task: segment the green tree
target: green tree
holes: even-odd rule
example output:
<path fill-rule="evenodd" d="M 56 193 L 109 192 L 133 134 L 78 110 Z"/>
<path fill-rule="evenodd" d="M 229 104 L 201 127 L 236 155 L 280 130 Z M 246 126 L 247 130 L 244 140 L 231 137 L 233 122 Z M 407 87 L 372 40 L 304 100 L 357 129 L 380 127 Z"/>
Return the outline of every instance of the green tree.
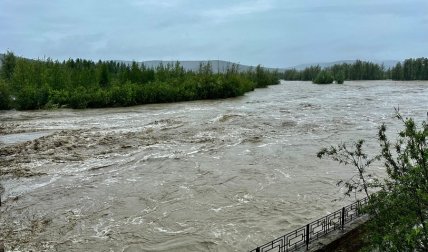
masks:
<path fill-rule="evenodd" d="M 141 69 L 142 73 L 142 83 L 147 83 L 151 82 L 155 80 L 155 73 L 154 69 L 145 67 L 145 65 L 142 65 Z"/>
<path fill-rule="evenodd" d="M 143 74 L 137 62 L 133 61 L 131 66 L 129 80 L 133 83 L 142 83 L 143 79 Z"/>
<path fill-rule="evenodd" d="M 321 70 L 321 68 L 318 64 L 317 66 L 311 66 L 307 68 L 304 69 L 301 73 L 301 80 L 304 81 L 312 81 L 318 75 Z"/>
<path fill-rule="evenodd" d="M 10 102 L 11 100 L 9 87 L 5 81 L 1 79 L 0 80 L 0 110 L 5 110 L 10 108 L 11 106 Z"/>
<path fill-rule="evenodd" d="M 344 143 L 337 146 L 331 146 L 328 148 L 324 148 L 320 150 L 317 154 L 318 158 L 328 157 L 335 161 L 345 165 L 351 164 L 357 169 L 357 173 L 350 178 L 346 180 L 339 180 L 337 184 L 339 186 L 343 185 L 346 189 L 345 194 L 347 196 L 351 196 L 351 193 L 355 194 L 362 192 L 368 197 L 370 197 L 369 192 L 369 188 L 371 185 L 369 182 L 373 175 L 367 171 L 367 168 L 375 161 L 380 159 L 380 155 L 376 155 L 373 157 L 369 157 L 369 155 L 364 152 L 363 148 L 364 144 L 364 140 L 360 140 L 352 144 L 354 149 L 352 150 Z"/>
<path fill-rule="evenodd" d="M 301 73 L 295 69 L 288 69 L 290 70 L 285 70 L 283 74 L 281 76 L 282 79 L 287 80 L 300 80 L 301 78 Z"/>
<path fill-rule="evenodd" d="M 107 64 L 103 63 L 100 62 L 98 68 L 99 68 L 98 72 L 98 76 L 97 77 L 99 86 L 104 88 L 108 86 L 110 81 L 109 80 L 109 75 L 108 68 Z"/>
<path fill-rule="evenodd" d="M 318 73 L 318 75 L 311 81 L 316 84 L 329 84 L 333 83 L 334 79 L 330 72 L 326 71 L 327 70 L 323 70 Z"/>
<path fill-rule="evenodd" d="M 369 196 L 368 206 L 363 209 L 371 218 L 369 218 L 366 238 L 369 244 L 367 250 L 388 251 L 428 251 L 428 140 L 428 125 L 424 120 L 419 128 L 412 118 L 403 118 L 397 111 L 397 118 L 403 123 L 404 129 L 399 132 L 397 140 L 394 144 L 389 141 L 386 132 L 386 127 L 384 123 L 379 129 L 378 137 L 381 149 L 380 155 L 370 159 L 362 150 L 363 141 L 358 141 L 356 151 L 349 151 L 341 146 L 322 149 L 318 154 L 320 158 L 327 156 L 335 160 L 346 164 L 350 163 L 357 168 L 360 181 L 346 184 L 347 192 L 362 190 Z M 372 178 L 367 171 L 368 165 L 380 157 L 386 168 L 387 177 L 382 179 Z M 377 192 L 369 195 L 369 189 Z"/>
<path fill-rule="evenodd" d="M 341 71 L 337 72 L 335 75 L 334 73 L 334 78 L 338 85 L 339 84 L 343 84 L 345 79 L 345 75 L 344 75 L 343 71 Z"/>
<path fill-rule="evenodd" d="M 403 80 L 403 72 L 401 63 L 399 63 L 401 62 L 397 63 L 395 67 L 391 70 L 391 76 L 393 80 Z"/>
<path fill-rule="evenodd" d="M 16 62 L 16 58 L 12 52 L 8 51 L 1 60 L 2 62 L 0 70 L 0 77 L 7 80 L 10 80 L 12 77 Z"/>

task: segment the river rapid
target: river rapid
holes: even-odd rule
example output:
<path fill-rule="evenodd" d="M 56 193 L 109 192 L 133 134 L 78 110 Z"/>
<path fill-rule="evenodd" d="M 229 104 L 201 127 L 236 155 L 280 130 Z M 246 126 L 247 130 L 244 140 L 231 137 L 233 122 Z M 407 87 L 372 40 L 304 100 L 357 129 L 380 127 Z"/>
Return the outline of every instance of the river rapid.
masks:
<path fill-rule="evenodd" d="M 349 81 L 342 85 L 315 85 L 308 82 L 283 82 L 279 85 L 254 91 L 241 97 L 231 99 L 148 105 L 122 108 L 18 112 L 12 111 L 0 112 L 0 190 L 2 202 L 0 209 L 0 239 L 7 250 L 22 251 L 246 251 L 273 239 L 341 207 L 355 199 L 343 199 L 343 190 L 336 186 L 337 180 L 352 177 L 353 169 L 328 160 L 320 160 L 315 155 L 322 147 L 367 138 L 370 152 L 375 153 L 377 128 L 384 122 L 392 139 L 401 127 L 400 121 L 393 119 L 394 107 L 399 106 L 403 115 L 413 117 L 419 122 L 426 119 L 428 108 L 428 82 Z M 379 162 L 372 167 L 372 172 L 381 175 L 385 172 Z"/>

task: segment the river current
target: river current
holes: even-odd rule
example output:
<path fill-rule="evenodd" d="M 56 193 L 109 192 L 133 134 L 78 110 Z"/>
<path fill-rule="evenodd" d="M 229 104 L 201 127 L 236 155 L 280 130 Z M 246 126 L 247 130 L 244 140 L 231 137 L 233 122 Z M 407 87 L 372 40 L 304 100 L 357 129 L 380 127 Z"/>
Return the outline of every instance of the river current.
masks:
<path fill-rule="evenodd" d="M 0 172 L 0 190 L 2 202 L 0 209 L 0 239 L 5 245 L 6 250 L 23 251 L 212 251 L 246 251 L 340 208 L 355 198 L 343 198 L 343 190 L 335 185 L 338 180 L 351 177 L 355 172 L 352 168 L 327 160 L 317 159 L 316 154 L 322 147 L 366 138 L 369 152 L 374 154 L 377 149 L 377 128 L 383 123 L 387 124 L 389 135 L 393 139 L 402 124 L 394 118 L 394 107 L 399 107 L 402 115 L 414 117 L 419 123 L 426 119 L 428 108 L 428 82 L 350 81 L 342 85 L 315 85 L 308 82 L 283 82 L 279 85 L 254 91 L 238 98 L 104 109 L 39 111 L 23 112 L 14 111 L 0 112 Z M 381 176 L 384 172 L 381 163 L 373 164 L 372 172 Z"/>

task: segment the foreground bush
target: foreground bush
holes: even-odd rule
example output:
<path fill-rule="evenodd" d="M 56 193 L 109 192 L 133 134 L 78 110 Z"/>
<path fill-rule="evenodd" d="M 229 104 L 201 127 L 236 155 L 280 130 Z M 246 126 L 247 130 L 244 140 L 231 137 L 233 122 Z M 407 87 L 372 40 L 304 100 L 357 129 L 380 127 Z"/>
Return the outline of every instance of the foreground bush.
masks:
<path fill-rule="evenodd" d="M 397 112 L 397 118 L 403 123 L 404 127 L 398 134 L 398 140 L 393 144 L 387 138 L 385 125 L 380 126 L 378 137 L 380 145 L 380 153 L 370 158 L 363 150 L 364 140 L 358 141 L 355 145 L 355 150 L 350 149 L 344 144 L 322 149 L 318 154 L 319 158 L 327 156 L 341 163 L 353 165 L 356 169 L 355 176 L 344 182 L 347 196 L 362 191 L 369 197 L 368 206 L 363 210 L 371 217 L 367 225 L 367 239 L 369 246 L 366 251 L 428 251 L 428 127 L 427 122 L 423 122 L 419 128 L 412 118 L 405 119 Z M 383 160 L 388 177 L 382 179 L 375 178 L 368 170 L 374 160 Z M 369 190 L 377 192 L 370 195 Z"/>

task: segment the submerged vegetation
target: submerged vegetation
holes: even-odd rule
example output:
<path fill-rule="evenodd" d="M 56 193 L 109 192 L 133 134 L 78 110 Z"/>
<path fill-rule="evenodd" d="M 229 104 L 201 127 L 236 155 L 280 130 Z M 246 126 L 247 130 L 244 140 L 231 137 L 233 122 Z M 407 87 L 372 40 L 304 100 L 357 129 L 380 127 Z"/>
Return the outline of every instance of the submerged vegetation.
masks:
<path fill-rule="evenodd" d="M 267 70 L 260 66 L 246 72 L 241 72 L 236 65 L 230 67 L 223 73 L 214 73 L 210 64 L 200 65 L 199 71 L 187 71 L 177 62 L 176 64 L 160 65 L 156 68 L 149 68 L 136 62 L 129 65 L 112 61 L 102 61 L 94 62 L 89 60 L 73 59 L 61 62 L 50 60 L 31 60 L 17 57 L 9 51 L 3 58 L 0 73 L 0 109 L 15 109 L 26 110 L 61 107 L 80 108 L 92 108 L 122 106 L 129 106 L 141 104 L 187 101 L 191 100 L 224 98 L 240 96 L 257 88 L 279 83 L 278 73 Z"/>
<path fill-rule="evenodd" d="M 338 84 L 342 84 L 346 80 L 382 80 L 386 79 L 399 80 L 428 80 L 428 58 L 418 58 L 416 59 L 408 59 L 401 63 L 397 63 L 394 67 L 386 69 L 383 65 L 358 60 L 351 64 L 346 63 L 334 65 L 323 69 L 319 66 L 314 66 L 308 67 L 303 70 L 290 69 L 283 72 L 281 78 L 285 80 L 290 80 L 313 81 L 314 83 L 325 84 L 320 82 L 330 81 L 330 75 Z"/>
<path fill-rule="evenodd" d="M 333 83 L 334 79 L 331 73 L 327 71 L 323 70 L 319 72 L 315 78 L 314 77 L 313 83 L 318 84 L 329 84 Z"/>

